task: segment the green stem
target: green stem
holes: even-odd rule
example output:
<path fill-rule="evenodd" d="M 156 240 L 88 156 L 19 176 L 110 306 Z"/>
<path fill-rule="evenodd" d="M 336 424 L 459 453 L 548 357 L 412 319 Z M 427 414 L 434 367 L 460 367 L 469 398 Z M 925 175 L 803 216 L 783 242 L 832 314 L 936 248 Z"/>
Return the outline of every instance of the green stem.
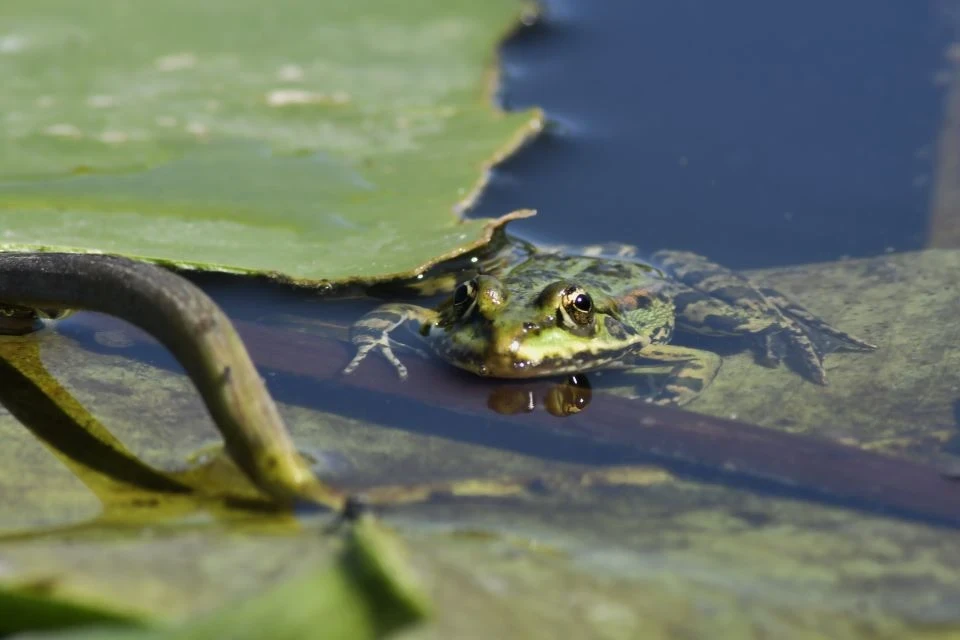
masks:
<path fill-rule="evenodd" d="M 122 318 L 151 334 L 174 354 L 200 393 L 234 460 L 259 488 L 278 501 L 285 503 L 305 499 L 340 510 L 345 499 L 342 493 L 320 482 L 297 452 L 274 403 L 230 320 L 208 296 L 187 280 L 158 266 L 115 256 L 58 253 L 0 253 L 0 302 L 39 309 L 64 308 L 96 311 Z"/>

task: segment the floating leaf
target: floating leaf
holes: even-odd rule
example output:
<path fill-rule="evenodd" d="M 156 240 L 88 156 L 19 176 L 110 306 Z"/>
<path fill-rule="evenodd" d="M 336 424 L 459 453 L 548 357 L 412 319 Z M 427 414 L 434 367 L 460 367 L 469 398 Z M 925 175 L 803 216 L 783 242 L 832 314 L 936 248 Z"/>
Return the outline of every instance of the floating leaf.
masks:
<path fill-rule="evenodd" d="M 495 45 L 516 20 L 522 6 L 515 0 L 392 3 L 283 0 L 266 6 L 252 0 L 214 2 L 107 0 L 92 11 L 67 0 L 12 0 L 4 5 L 0 75 L 7 79 L 0 101 L 6 124 L 0 138 L 0 248 L 110 252 L 182 266 L 267 274 L 300 282 L 370 280 L 410 273 L 485 242 L 497 222 L 485 220 L 460 221 L 455 212 L 474 200 L 489 168 L 541 128 L 539 111 L 505 114 L 491 105 Z"/>

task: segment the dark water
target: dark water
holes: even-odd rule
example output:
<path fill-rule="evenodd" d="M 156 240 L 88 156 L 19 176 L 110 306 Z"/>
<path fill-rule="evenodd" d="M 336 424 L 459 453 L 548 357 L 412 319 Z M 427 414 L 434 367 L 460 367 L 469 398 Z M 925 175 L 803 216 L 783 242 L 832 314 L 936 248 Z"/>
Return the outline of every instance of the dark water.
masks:
<path fill-rule="evenodd" d="M 547 0 L 545 21 L 510 40 L 503 48 L 502 102 L 510 110 L 539 104 L 560 127 L 496 170 L 475 215 L 492 216 L 517 208 L 534 207 L 541 213 L 536 219 L 512 224 L 512 229 L 534 239 L 566 242 L 626 241 L 646 249 L 681 248 L 701 252 L 729 266 L 743 268 L 808 262 L 919 248 L 924 242 L 933 150 L 941 109 L 942 88 L 934 82 L 949 35 L 935 2 L 818 1 L 796 2 L 681 0 Z"/>

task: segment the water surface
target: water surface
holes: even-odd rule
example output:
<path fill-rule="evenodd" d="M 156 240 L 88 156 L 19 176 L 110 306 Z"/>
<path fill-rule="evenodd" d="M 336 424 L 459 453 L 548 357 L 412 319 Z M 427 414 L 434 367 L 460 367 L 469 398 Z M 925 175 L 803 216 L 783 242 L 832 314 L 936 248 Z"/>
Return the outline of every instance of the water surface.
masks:
<path fill-rule="evenodd" d="M 541 217 L 511 225 L 528 236 L 566 242 L 627 241 L 647 249 L 682 248 L 704 253 L 729 266 L 743 268 L 810 262 L 920 248 L 924 241 L 934 145 L 940 122 L 943 88 L 935 82 L 951 32 L 940 4 L 817 0 L 800 3 L 770 3 L 762 0 L 643 2 L 558 0 L 546 3 L 547 20 L 508 42 L 503 49 L 503 102 L 509 109 L 541 104 L 560 128 L 498 169 L 475 215 L 493 215 L 522 206 L 538 208 Z"/>

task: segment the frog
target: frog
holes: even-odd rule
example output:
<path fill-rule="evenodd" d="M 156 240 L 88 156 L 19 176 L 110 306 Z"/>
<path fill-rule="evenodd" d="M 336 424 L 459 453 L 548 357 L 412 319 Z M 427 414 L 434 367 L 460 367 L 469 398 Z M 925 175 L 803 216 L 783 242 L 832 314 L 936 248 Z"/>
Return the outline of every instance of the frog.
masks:
<path fill-rule="evenodd" d="M 616 369 L 636 374 L 656 374 L 663 380 L 652 393 L 636 395 L 655 405 L 684 406 L 697 398 L 716 376 L 722 364 L 721 356 L 709 350 L 673 343 L 674 335 L 683 334 L 739 339 L 752 348 L 760 365 L 777 368 L 786 359 L 802 377 L 818 385 L 827 385 L 824 356 L 833 351 L 874 351 L 877 346 L 834 327 L 786 295 L 691 251 L 659 250 L 643 260 L 635 246 L 614 244 L 579 247 L 540 247 L 506 235 L 499 246 L 486 254 L 467 255 L 464 266 L 452 265 L 424 274 L 409 286 L 411 292 L 445 296 L 434 308 L 406 302 L 387 302 L 362 317 L 352 327 L 351 340 L 357 351 L 343 373 L 352 375 L 367 356 L 377 352 L 392 364 L 401 380 L 409 376 L 394 347 L 416 347 L 396 341 L 393 336 L 401 327 L 412 326 L 427 350 L 446 363 L 479 376 L 508 379 L 557 376 Z"/>

